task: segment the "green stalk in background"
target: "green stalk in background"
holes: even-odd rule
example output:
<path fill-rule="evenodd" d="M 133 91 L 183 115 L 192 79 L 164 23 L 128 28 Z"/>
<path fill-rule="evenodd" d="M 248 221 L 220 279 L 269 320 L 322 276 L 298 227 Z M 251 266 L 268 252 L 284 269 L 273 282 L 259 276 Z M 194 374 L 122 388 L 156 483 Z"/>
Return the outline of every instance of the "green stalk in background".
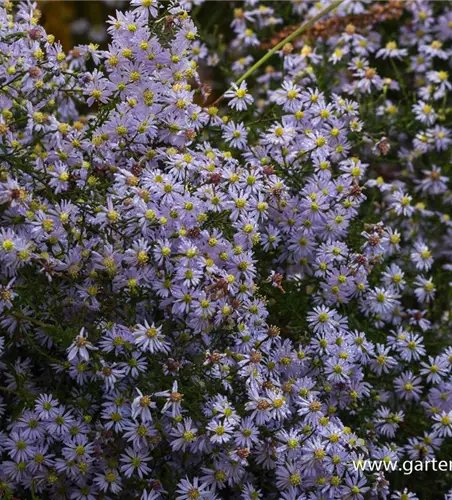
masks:
<path fill-rule="evenodd" d="M 259 60 L 234 83 L 238 86 L 241 82 L 245 80 L 267 61 L 273 54 L 284 47 L 284 45 L 290 42 L 312 27 L 312 26 L 324 16 L 338 7 L 345 0 L 335 0 L 321 11 L 318 14 L 302 25 L 295 31 L 280 42 L 268 52 Z M 225 97 L 223 93 L 212 105 L 216 105 L 218 103 Z"/>

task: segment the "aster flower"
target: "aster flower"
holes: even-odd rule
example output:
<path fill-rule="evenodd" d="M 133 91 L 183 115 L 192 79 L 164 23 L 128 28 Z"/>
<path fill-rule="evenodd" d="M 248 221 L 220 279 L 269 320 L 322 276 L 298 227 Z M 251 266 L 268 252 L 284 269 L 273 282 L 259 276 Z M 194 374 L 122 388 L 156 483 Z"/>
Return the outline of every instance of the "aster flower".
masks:
<path fill-rule="evenodd" d="M 178 450 L 182 449 L 183 451 L 189 446 L 197 439 L 197 435 L 198 429 L 194 427 L 191 418 L 185 418 L 182 423 L 178 423 L 176 427 L 171 434 L 175 439 L 171 442 L 171 446 L 173 450 Z"/>
<path fill-rule="evenodd" d="M 30 458 L 33 454 L 33 448 L 30 439 L 25 437 L 22 433 L 12 432 L 9 438 L 5 441 L 4 446 L 5 450 L 9 453 L 10 458 L 18 462 L 24 461 Z"/>
<path fill-rule="evenodd" d="M 199 478 L 195 476 L 191 482 L 188 478 L 182 480 L 178 483 L 178 487 L 177 492 L 179 495 L 175 498 L 178 500 L 188 500 L 191 498 L 214 498 L 214 495 L 211 493 L 206 484 L 199 484 Z"/>
<path fill-rule="evenodd" d="M 221 444 L 226 443 L 231 439 L 231 435 L 233 428 L 233 426 L 227 422 L 213 421 L 208 424 L 207 429 L 211 431 L 212 435 L 210 439 L 213 443 L 217 443 Z"/>
<path fill-rule="evenodd" d="M 395 491 L 391 496 L 391 500 L 400 500 L 404 499 L 409 500 L 419 500 L 417 495 L 415 493 L 411 492 L 406 488 L 402 491 Z"/>
<path fill-rule="evenodd" d="M 415 360 L 417 361 L 427 353 L 424 346 L 422 343 L 423 339 L 419 334 L 408 333 L 405 337 L 403 341 L 401 341 L 399 350 L 401 358 L 408 361 Z"/>
<path fill-rule="evenodd" d="M 356 76 L 359 80 L 357 87 L 361 92 L 366 93 L 371 93 L 374 88 L 380 90 L 383 86 L 383 80 L 378 74 L 375 68 L 370 67 L 366 69 L 358 69 L 356 72 Z"/>
<path fill-rule="evenodd" d="M 154 323 L 151 325 L 145 320 L 143 325 L 137 325 L 132 333 L 135 337 L 135 344 L 144 352 L 148 351 L 152 353 L 157 352 L 169 352 L 169 344 L 161 333 L 162 327 L 156 327 Z"/>
<path fill-rule="evenodd" d="M 398 296 L 394 289 L 391 288 L 385 289 L 378 287 L 377 286 L 374 290 L 370 290 L 367 296 L 367 304 L 370 310 L 371 311 L 376 314 L 386 314 L 392 311 L 396 305 Z"/>
<path fill-rule="evenodd" d="M 86 339 L 85 328 L 82 328 L 79 334 L 71 345 L 67 350 L 68 354 L 68 360 L 71 361 L 78 358 L 88 361 L 89 359 L 89 351 L 98 349 L 90 342 Z"/>
<path fill-rule="evenodd" d="M 276 471 L 276 475 L 277 481 L 276 486 L 282 490 L 286 490 L 287 488 L 299 486 L 302 482 L 302 477 L 300 465 L 296 465 L 288 462 L 285 466 L 279 466 Z"/>
<path fill-rule="evenodd" d="M 435 294 L 436 290 L 435 286 L 431 279 L 428 279 L 422 276 L 418 276 L 414 282 L 415 287 L 414 292 L 419 302 L 423 303 L 424 302 L 430 302 L 433 298 Z"/>
<path fill-rule="evenodd" d="M 418 181 L 418 189 L 424 192 L 435 195 L 437 194 L 444 193 L 447 189 L 447 178 L 448 177 L 441 175 L 441 169 L 435 165 L 432 165 L 432 170 L 423 170 L 422 172 L 425 176 L 423 179 Z"/>
<path fill-rule="evenodd" d="M 420 241 L 417 241 L 414 246 L 414 250 L 411 254 L 411 258 L 415 265 L 416 265 L 416 269 L 423 271 L 424 270 L 428 271 L 430 268 L 433 262 L 432 254 L 427 245 Z"/>
<path fill-rule="evenodd" d="M 433 430 L 441 437 L 450 437 L 452 434 L 452 412 L 442 412 L 438 414 L 433 415 L 433 419 L 435 423 L 433 425 Z"/>
<path fill-rule="evenodd" d="M 261 425 L 268 421 L 271 417 L 270 413 L 272 405 L 271 404 L 271 400 L 267 397 L 261 397 L 257 391 L 252 390 L 250 394 L 251 400 L 246 403 L 246 408 L 248 411 L 252 411 L 251 417 L 255 420 L 257 425 Z"/>
<path fill-rule="evenodd" d="M 281 89 L 276 90 L 272 96 L 272 100 L 278 104 L 278 105 L 282 105 L 285 111 L 297 111 L 300 107 L 301 88 L 297 85 L 290 81 L 284 81 L 282 85 Z"/>
<path fill-rule="evenodd" d="M 382 274 L 384 283 L 387 287 L 391 286 L 398 290 L 403 290 L 407 282 L 404 279 L 404 273 L 400 267 L 395 264 L 391 264 L 387 271 Z"/>
<path fill-rule="evenodd" d="M 445 359 L 438 356 L 436 357 L 428 356 L 428 362 L 422 362 L 421 365 L 422 369 L 420 371 L 421 375 L 426 376 L 426 381 L 428 382 L 439 383 L 442 378 L 446 377 L 449 371 L 449 367 Z"/>
<path fill-rule="evenodd" d="M 135 419 L 139 418 L 144 423 L 152 421 L 151 409 L 156 408 L 156 403 L 152 401 L 151 396 L 145 395 L 138 389 L 137 390 L 139 396 L 133 399 L 132 406 L 132 418 Z"/>
<path fill-rule="evenodd" d="M 437 116 L 435 110 L 433 106 L 422 101 L 419 101 L 417 104 L 413 105 L 413 111 L 417 119 L 422 123 L 430 125 L 434 124 Z"/>
<path fill-rule="evenodd" d="M 413 214 L 415 209 L 411 205 L 412 197 L 409 195 L 401 191 L 397 191 L 397 192 L 393 194 L 393 200 L 392 207 L 397 215 L 409 216 Z"/>
<path fill-rule="evenodd" d="M 226 98 L 231 99 L 228 104 L 229 106 L 238 111 L 242 111 L 246 110 L 249 105 L 253 103 L 254 100 L 252 96 L 248 94 L 247 89 L 247 85 L 245 81 L 242 81 L 239 87 L 233 82 L 231 86 L 232 88 L 225 93 L 224 96 Z"/>
<path fill-rule="evenodd" d="M 363 500 L 364 498 L 363 493 L 366 493 L 369 489 L 367 485 L 367 481 L 363 476 L 362 478 L 351 476 L 353 475 L 348 475 L 345 480 L 345 484 L 341 491 L 345 498 L 349 498 L 355 500 Z"/>
<path fill-rule="evenodd" d="M 105 492 L 110 491 L 114 494 L 119 493 L 122 489 L 122 482 L 119 473 L 116 469 L 108 469 L 101 473 L 97 474 L 95 478 L 94 477 L 94 482 L 100 491 L 104 491 Z"/>
<path fill-rule="evenodd" d="M 234 433 L 234 441 L 237 446 L 244 448 L 251 448 L 253 444 L 257 443 L 259 440 L 259 433 L 257 428 L 254 424 L 251 418 L 247 417 L 248 418 L 243 419 L 238 429 Z"/>
<path fill-rule="evenodd" d="M 126 477 L 130 477 L 136 473 L 140 479 L 149 474 L 152 470 L 148 467 L 147 463 L 150 459 L 149 455 L 146 452 L 134 450 L 135 449 L 128 447 L 123 455 L 120 460 L 123 464 L 120 468 L 121 472 L 123 472 Z"/>
<path fill-rule="evenodd" d="M 410 400 L 414 400 L 416 401 L 420 399 L 420 395 L 422 391 L 423 386 L 420 385 L 421 379 L 420 377 L 415 377 L 412 372 L 404 372 L 401 376 L 396 378 L 394 383 L 396 391 L 402 399 Z"/>
<path fill-rule="evenodd" d="M 391 437 L 395 436 L 396 432 L 400 425 L 404 420 L 404 413 L 400 411 L 398 412 L 393 412 L 387 407 L 383 406 L 377 410 L 376 417 L 375 421 L 377 430 L 386 436 Z"/>
<path fill-rule="evenodd" d="M 137 6 L 139 11 L 145 13 L 146 15 L 148 14 L 152 17 L 157 17 L 159 6 L 158 1 L 156 0 L 131 0 L 131 5 L 133 6 Z"/>
<path fill-rule="evenodd" d="M 371 363 L 371 368 L 379 375 L 382 373 L 388 373 L 392 367 L 396 366 L 397 362 L 393 356 L 389 355 L 391 348 L 386 346 L 382 344 L 377 344 L 376 346 L 375 359 Z"/>
<path fill-rule="evenodd" d="M 173 418 L 178 417 L 181 413 L 181 407 L 183 399 L 183 395 L 178 390 L 178 382 L 174 381 L 171 391 L 158 392 L 154 395 L 157 397 L 164 397 L 167 399 L 162 409 L 162 413 L 170 413 Z"/>
<path fill-rule="evenodd" d="M 268 131 L 265 136 L 262 142 L 264 144 L 278 145 L 281 146 L 287 144 L 291 142 L 295 136 L 295 132 L 292 126 L 290 126 L 288 122 L 274 124 Z"/>
<path fill-rule="evenodd" d="M 402 59 L 402 57 L 407 55 L 407 49 L 403 48 L 402 49 L 398 47 L 396 42 L 390 40 L 385 47 L 377 51 L 376 57 L 381 57 L 384 59 L 388 58 Z"/>
<path fill-rule="evenodd" d="M 248 133 L 243 123 L 235 124 L 232 120 L 228 124 L 223 127 L 223 137 L 227 143 L 234 147 L 238 149 L 245 149 L 247 142 L 247 137 Z"/>

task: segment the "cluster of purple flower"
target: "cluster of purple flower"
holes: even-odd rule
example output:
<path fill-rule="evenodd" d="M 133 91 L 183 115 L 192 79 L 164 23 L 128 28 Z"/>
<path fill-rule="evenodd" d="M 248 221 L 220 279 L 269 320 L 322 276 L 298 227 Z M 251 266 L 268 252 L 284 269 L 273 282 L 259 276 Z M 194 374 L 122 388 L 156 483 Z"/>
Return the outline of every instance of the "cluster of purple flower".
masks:
<path fill-rule="evenodd" d="M 5 499 L 28 495 L 79 500 L 102 498 L 287 500 L 384 498 L 412 500 L 420 497 L 406 490 L 394 492 L 384 472 L 369 473 L 354 466 L 360 460 L 432 459 L 452 435 L 452 319 L 448 277 L 451 265 L 452 228 L 447 171 L 450 167 L 450 84 L 445 61 L 451 56 L 452 14 L 423 1 L 406 3 L 398 33 L 388 40 L 378 23 L 347 27 L 322 42 L 294 42 L 278 53 L 281 70 L 269 66 L 250 84 L 242 80 L 224 93 L 224 106 L 201 105 L 206 93 L 197 65 L 222 61 L 237 75 L 251 66 L 263 32 L 283 22 L 277 9 L 250 1 L 235 10 L 229 49 L 218 53 L 197 41 L 197 26 L 179 3 L 161 5 L 155 0 L 131 0 L 133 9 L 108 20 L 109 50 L 101 51 L 94 45 L 76 47 L 68 53 L 38 25 L 36 4 L 4 2 L 0 9 L 0 494 Z M 293 16 L 316 16 L 328 3 L 293 3 Z M 365 3 L 345 1 L 331 16 L 366 13 Z M 409 64 L 411 86 L 399 76 L 399 61 Z M 392 75 L 379 74 L 379 63 L 389 59 L 395 64 L 382 66 Z"/>

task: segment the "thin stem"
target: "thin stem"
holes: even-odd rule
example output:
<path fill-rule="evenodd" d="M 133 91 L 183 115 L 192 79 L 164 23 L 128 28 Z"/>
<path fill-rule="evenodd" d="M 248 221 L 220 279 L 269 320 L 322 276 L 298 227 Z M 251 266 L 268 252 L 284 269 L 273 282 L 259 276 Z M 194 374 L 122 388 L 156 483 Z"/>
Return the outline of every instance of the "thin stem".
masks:
<path fill-rule="evenodd" d="M 43 322 L 34 318 L 27 316 L 22 313 L 18 311 L 13 311 L 13 314 L 16 318 L 20 320 L 24 320 L 36 325 L 39 326 L 44 329 L 49 328 L 54 328 L 54 326 Z"/>
<path fill-rule="evenodd" d="M 391 63 L 395 73 L 396 77 L 402 91 L 402 93 L 404 97 L 408 104 L 409 99 L 405 86 L 405 82 L 397 67 L 397 65 L 394 60 L 393 58 L 390 58 Z"/>
<path fill-rule="evenodd" d="M 295 31 L 280 42 L 269 51 L 235 82 L 237 86 L 251 75 L 269 59 L 274 53 L 283 48 L 285 44 L 290 42 L 312 27 L 317 21 L 330 12 L 338 7 L 344 0 L 336 0 L 308 21 L 302 25 Z M 223 99 L 225 94 L 223 94 L 211 105 L 216 105 Z"/>
<path fill-rule="evenodd" d="M 18 396 L 20 396 L 20 393 L 18 391 L 11 389 L 10 389 L 6 387 L 0 386 L 0 391 L 3 392 L 14 394 Z"/>
<path fill-rule="evenodd" d="M 0 386 L 0 392 L 8 393 L 9 394 L 13 394 L 20 398 L 21 397 L 25 395 L 30 398 L 36 399 L 36 395 L 32 392 L 27 389 L 23 388 L 22 388 L 18 390 L 9 389 L 8 387 Z"/>

